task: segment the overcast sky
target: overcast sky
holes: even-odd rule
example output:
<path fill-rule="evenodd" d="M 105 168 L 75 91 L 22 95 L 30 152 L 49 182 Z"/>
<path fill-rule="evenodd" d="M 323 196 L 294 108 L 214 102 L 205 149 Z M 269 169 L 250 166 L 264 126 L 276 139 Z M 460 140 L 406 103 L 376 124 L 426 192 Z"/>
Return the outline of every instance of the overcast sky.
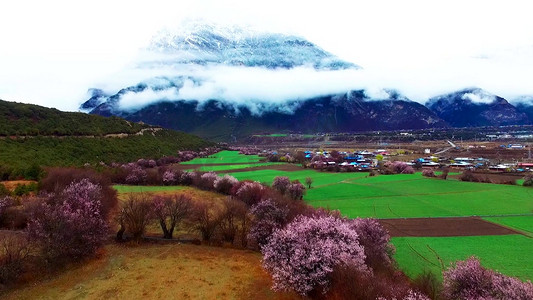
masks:
<path fill-rule="evenodd" d="M 366 80 L 385 88 L 395 88 L 413 100 L 421 102 L 432 96 L 466 87 L 477 86 L 510 100 L 521 95 L 533 95 L 533 5 L 528 1 L 397 1 L 290 1 L 286 0 L 254 1 L 235 0 L 143 1 L 102 1 L 18 0 L 4 2 L 0 9 L 0 99 L 38 104 L 65 110 L 75 110 L 86 98 L 87 89 L 101 85 L 118 74 L 135 58 L 138 50 L 147 44 L 153 34 L 164 27 L 171 28 L 179 25 L 184 18 L 201 18 L 212 22 L 246 24 L 265 30 L 300 35 L 341 58 L 364 67 Z"/>

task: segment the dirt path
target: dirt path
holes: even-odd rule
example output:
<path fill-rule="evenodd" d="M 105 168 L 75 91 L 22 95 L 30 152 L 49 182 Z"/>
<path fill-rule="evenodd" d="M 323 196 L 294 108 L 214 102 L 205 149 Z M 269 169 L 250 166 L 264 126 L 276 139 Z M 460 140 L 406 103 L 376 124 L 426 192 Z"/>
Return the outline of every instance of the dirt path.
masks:
<path fill-rule="evenodd" d="M 454 217 L 452 218 L 417 218 L 395 219 L 381 219 L 377 220 L 389 231 L 391 237 L 440 237 L 463 236 L 496 235 L 523 234 L 522 233 L 493 223 L 485 221 L 477 217 Z"/>

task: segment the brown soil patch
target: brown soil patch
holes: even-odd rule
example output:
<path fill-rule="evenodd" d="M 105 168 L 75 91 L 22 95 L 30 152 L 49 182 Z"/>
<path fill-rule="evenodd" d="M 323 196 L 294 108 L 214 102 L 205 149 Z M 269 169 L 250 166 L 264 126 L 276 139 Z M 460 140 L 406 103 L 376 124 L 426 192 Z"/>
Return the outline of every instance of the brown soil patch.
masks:
<path fill-rule="evenodd" d="M 37 183 L 36 181 L 24 180 L 16 180 L 12 181 L 4 181 L 0 182 L 0 184 L 2 184 L 9 190 L 13 192 L 17 185 L 28 185 L 32 183 Z"/>
<path fill-rule="evenodd" d="M 481 219 L 476 217 L 459 217 L 455 218 L 418 218 L 396 219 L 382 219 L 378 220 L 389 232 L 392 237 L 438 237 L 461 236 L 497 235 L 520 234 L 521 233 Z"/>

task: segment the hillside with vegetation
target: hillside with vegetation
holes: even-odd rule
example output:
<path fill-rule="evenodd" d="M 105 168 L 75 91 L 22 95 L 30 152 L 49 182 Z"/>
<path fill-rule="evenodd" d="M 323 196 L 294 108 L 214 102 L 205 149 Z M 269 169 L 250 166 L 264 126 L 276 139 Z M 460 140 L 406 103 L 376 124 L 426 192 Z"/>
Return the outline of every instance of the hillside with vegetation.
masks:
<path fill-rule="evenodd" d="M 71 135 L 84 136 L 89 135 L 100 136 L 111 134 L 125 133 L 132 134 L 139 132 L 142 128 L 147 128 L 150 126 L 131 122 L 125 120 L 117 117 L 105 118 L 107 117 L 96 116 L 78 112 L 63 112 L 54 108 L 48 108 L 36 105 L 12 102 L 0 100 L 0 136 L 41 136 L 45 135 L 62 136 L 73 136 Z"/>
<path fill-rule="evenodd" d="M 92 164 L 98 163 L 125 162 L 136 160 L 140 158 L 155 159 L 165 156 L 175 155 L 179 150 L 196 150 L 210 146 L 210 143 L 196 136 L 180 132 L 152 127 L 148 125 L 133 123 L 117 117 L 108 118 L 80 113 L 62 112 L 58 110 L 33 105 L 10 102 L 0 101 L 0 179 L 5 179 L 17 177 L 35 177 L 38 167 L 55 166 L 81 166 L 87 163 Z"/>

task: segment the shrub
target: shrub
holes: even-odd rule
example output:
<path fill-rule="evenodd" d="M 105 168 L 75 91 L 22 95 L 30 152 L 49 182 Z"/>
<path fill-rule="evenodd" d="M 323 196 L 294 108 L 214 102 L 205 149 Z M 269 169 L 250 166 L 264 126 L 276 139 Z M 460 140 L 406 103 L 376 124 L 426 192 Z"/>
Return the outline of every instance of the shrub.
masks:
<path fill-rule="evenodd" d="M 184 185 L 191 185 L 193 182 L 196 174 L 194 172 L 190 172 L 186 171 L 182 173 L 180 177 L 179 182 Z"/>
<path fill-rule="evenodd" d="M 152 204 L 154 214 L 158 221 L 163 232 L 163 238 L 168 239 L 173 239 L 173 233 L 177 225 L 191 214 L 193 206 L 192 199 L 184 195 L 173 195 L 175 196 L 159 197 L 155 197 Z"/>
<path fill-rule="evenodd" d="M 292 290 L 302 295 L 306 295 L 314 290 L 327 291 L 329 283 L 328 277 L 335 266 L 344 265 L 350 265 L 362 272 L 366 272 L 367 268 L 364 262 L 365 258 L 363 247 L 358 243 L 358 235 L 345 220 L 329 216 L 319 218 L 299 216 L 283 229 L 275 231 L 267 244 L 262 248 L 263 258 L 263 267 L 272 275 L 274 283 L 272 287 L 276 290 Z"/>
<path fill-rule="evenodd" d="M 198 188 L 206 190 L 213 190 L 214 188 L 214 183 L 215 181 L 218 177 L 216 173 L 212 172 L 202 174 L 198 179 L 198 181 L 196 184 Z"/>
<path fill-rule="evenodd" d="M 304 194 L 305 194 L 305 188 L 301 183 L 297 182 L 290 184 L 287 189 L 287 195 L 293 200 L 300 200 L 302 199 Z"/>
<path fill-rule="evenodd" d="M 479 182 L 480 180 L 474 176 L 473 172 L 469 170 L 464 170 L 466 171 L 463 171 L 459 178 L 461 181 L 472 182 Z"/>
<path fill-rule="evenodd" d="M 10 191 L 6 188 L 4 184 L 0 183 L 0 197 L 7 196 L 9 196 L 11 194 Z"/>
<path fill-rule="evenodd" d="M 73 182 L 78 182 L 84 179 L 86 179 L 95 184 L 100 186 L 100 201 L 102 212 L 106 219 L 108 221 L 113 211 L 117 206 L 118 202 L 117 195 L 117 191 L 111 187 L 111 182 L 109 178 L 91 170 L 71 168 L 52 168 L 47 170 L 47 175 L 40 181 L 40 190 L 47 193 L 53 193 L 57 195 L 61 194 L 63 190 Z"/>
<path fill-rule="evenodd" d="M 2 227 L 4 225 L 6 218 L 5 214 L 8 208 L 14 205 L 15 203 L 15 201 L 12 197 L 8 196 L 3 196 L 5 197 L 0 197 L 0 227 Z"/>
<path fill-rule="evenodd" d="M 215 234 L 216 230 L 220 223 L 222 218 L 222 213 L 219 207 L 214 204 L 216 203 L 204 201 L 206 202 L 198 202 L 194 203 L 194 204 L 190 219 L 190 226 L 201 234 L 203 241 L 210 241 Z"/>
<path fill-rule="evenodd" d="M 325 294 L 314 298 L 329 300 L 359 299 L 396 300 L 429 300 L 429 298 L 421 293 L 411 289 L 408 278 L 401 272 L 396 272 L 392 274 L 374 273 L 364 273 L 350 266 L 337 266 L 330 276 L 331 284 L 331 289 Z"/>
<path fill-rule="evenodd" d="M 390 242 L 390 236 L 386 230 L 376 219 L 368 218 L 361 219 L 360 217 L 352 221 L 352 225 L 359 237 L 359 242 L 363 247 L 366 258 L 365 263 L 374 269 L 386 269 L 390 267 L 393 261 L 392 257 L 395 251 L 394 247 Z"/>
<path fill-rule="evenodd" d="M 313 182 L 313 179 L 310 177 L 306 177 L 305 182 L 309 190 L 310 188 L 311 190 L 311 186 Z"/>
<path fill-rule="evenodd" d="M 533 175 L 529 175 L 529 174 L 524 177 L 523 187 L 524 186 L 533 186 Z"/>
<path fill-rule="evenodd" d="M 177 179 L 175 174 L 172 170 L 168 170 L 163 173 L 162 180 L 165 185 L 173 185 L 177 183 Z"/>
<path fill-rule="evenodd" d="M 458 261 L 443 273 L 443 296 L 447 299 L 525 299 L 533 299 L 533 285 L 530 281 L 526 282 L 522 282 L 516 278 L 508 277 L 502 274 L 484 268 L 476 257 L 471 257 L 465 261 Z"/>
<path fill-rule="evenodd" d="M 126 183 L 129 184 L 135 185 L 144 183 L 146 180 L 147 174 L 145 170 L 140 166 L 136 164 L 132 163 L 130 163 L 123 166 L 127 173 L 125 180 Z"/>
<path fill-rule="evenodd" d="M 433 170 L 431 169 L 423 169 L 422 172 L 422 176 L 427 177 L 436 177 L 436 176 Z"/>
<path fill-rule="evenodd" d="M 251 206 L 257 203 L 262 200 L 268 190 L 259 182 L 243 181 L 233 187 L 237 189 L 234 194 L 236 198 L 242 201 L 248 205 Z"/>
<path fill-rule="evenodd" d="M 39 243 L 43 256 L 51 263 L 59 263 L 83 258 L 92 255 L 103 245 L 108 233 L 108 227 L 101 203 L 101 186 L 91 183 L 87 178 L 80 181 L 71 183 L 61 194 L 46 196 L 31 212 L 27 229 L 30 237 Z"/>
<path fill-rule="evenodd" d="M 235 177 L 226 174 L 222 177 L 217 177 L 214 182 L 214 187 L 217 192 L 228 195 L 231 194 L 231 191 L 233 188 L 238 182 L 238 181 Z"/>
<path fill-rule="evenodd" d="M 282 194 L 285 194 L 288 188 L 291 183 L 289 177 L 283 176 L 279 176 L 275 177 L 272 184 L 272 188 L 276 189 L 278 191 Z"/>
<path fill-rule="evenodd" d="M 252 217 L 252 224 L 248 235 L 248 239 L 252 244 L 256 244 L 260 249 L 267 243 L 274 230 L 281 228 L 282 226 L 286 224 L 288 213 L 288 208 L 280 205 L 271 199 L 267 199 L 261 201 L 253 206 L 251 208 L 249 212 Z"/>
<path fill-rule="evenodd" d="M 21 236 L 9 235 L 11 236 L 4 237 L 0 244 L 0 284 L 7 284 L 12 283 L 22 274 L 31 249 L 28 240 L 25 236 Z"/>
<path fill-rule="evenodd" d="M 117 217 L 117 220 L 120 226 L 119 232 L 117 234 L 117 240 L 122 240 L 122 234 L 126 232 L 130 233 L 135 240 L 140 240 L 143 236 L 147 226 L 153 219 L 152 202 L 149 195 L 145 193 L 130 193 L 127 200 L 123 203 L 122 208 Z"/>
<path fill-rule="evenodd" d="M 449 167 L 444 167 L 442 171 L 442 175 L 441 173 L 440 178 L 446 180 L 449 173 Z"/>
<path fill-rule="evenodd" d="M 239 241 L 241 246 L 245 247 L 247 243 L 246 238 L 249 225 L 249 222 L 247 214 L 247 205 L 241 201 L 228 198 L 224 200 L 219 223 L 220 232 L 224 241 L 233 244 Z"/>

